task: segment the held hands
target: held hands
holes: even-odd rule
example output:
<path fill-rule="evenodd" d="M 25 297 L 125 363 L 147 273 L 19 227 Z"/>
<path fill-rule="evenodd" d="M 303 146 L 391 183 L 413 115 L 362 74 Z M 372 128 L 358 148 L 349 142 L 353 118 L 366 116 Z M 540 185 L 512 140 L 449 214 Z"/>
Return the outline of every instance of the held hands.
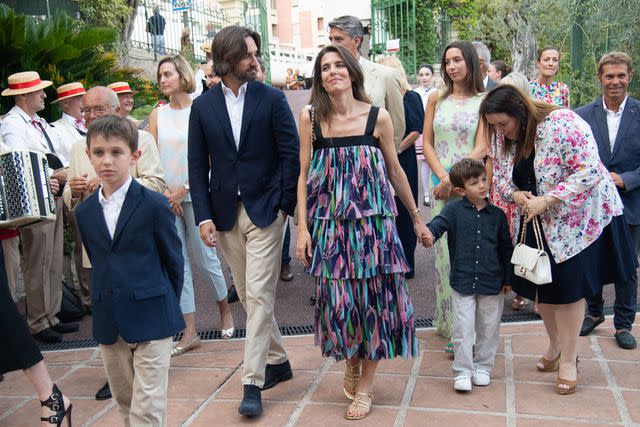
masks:
<path fill-rule="evenodd" d="M 435 242 L 435 238 L 434 237 L 428 228 L 426 226 L 427 231 L 427 235 L 425 239 L 424 237 L 422 241 L 423 246 L 428 248 L 432 246 Z"/>
<path fill-rule="evenodd" d="M 305 267 L 309 268 L 311 264 L 312 253 L 311 242 L 311 238 L 309 233 L 307 229 L 301 229 L 299 226 L 296 248 L 296 255 L 298 259 L 302 262 Z"/>
<path fill-rule="evenodd" d="M 209 247 L 216 247 L 217 243 L 216 230 L 215 226 L 212 221 L 208 221 L 200 224 L 199 229 L 200 236 L 205 245 Z"/>
<path fill-rule="evenodd" d="M 429 247 L 433 245 L 433 237 L 432 235 L 426 226 L 422 221 L 416 221 L 413 225 L 415 234 L 419 242 L 425 247 Z"/>

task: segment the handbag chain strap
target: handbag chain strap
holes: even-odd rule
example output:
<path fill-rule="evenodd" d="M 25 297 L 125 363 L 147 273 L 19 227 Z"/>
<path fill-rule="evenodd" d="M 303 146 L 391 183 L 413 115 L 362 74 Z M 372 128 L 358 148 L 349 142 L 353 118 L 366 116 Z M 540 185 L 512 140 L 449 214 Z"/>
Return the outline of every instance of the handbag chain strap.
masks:
<path fill-rule="evenodd" d="M 535 216 L 532 221 L 532 223 L 537 249 L 544 250 L 543 241 L 541 235 L 541 227 L 540 220 L 539 216 Z M 526 221 L 523 225 L 519 243 L 525 244 L 526 240 L 525 241 L 527 225 Z"/>
<path fill-rule="evenodd" d="M 315 127 L 315 118 L 316 108 L 312 105 L 310 109 L 311 123 L 311 137 L 310 158 L 310 163 L 311 165 L 313 159 L 314 153 L 314 144 L 316 140 Z"/>

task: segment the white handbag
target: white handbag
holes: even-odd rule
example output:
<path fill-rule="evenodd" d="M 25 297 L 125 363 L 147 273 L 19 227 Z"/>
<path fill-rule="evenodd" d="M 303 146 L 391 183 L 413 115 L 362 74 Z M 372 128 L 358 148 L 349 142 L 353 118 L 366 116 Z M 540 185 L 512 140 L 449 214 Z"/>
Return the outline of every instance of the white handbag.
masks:
<path fill-rule="evenodd" d="M 544 251 L 542 241 L 540 220 L 537 215 L 532 222 L 537 248 L 533 248 L 526 245 L 525 242 L 527 223 L 523 224 L 520 241 L 515 247 L 511 259 L 511 263 L 514 264 L 514 271 L 515 275 L 524 278 L 533 283 L 539 285 L 550 283 L 552 280 L 550 260 L 548 254 Z"/>

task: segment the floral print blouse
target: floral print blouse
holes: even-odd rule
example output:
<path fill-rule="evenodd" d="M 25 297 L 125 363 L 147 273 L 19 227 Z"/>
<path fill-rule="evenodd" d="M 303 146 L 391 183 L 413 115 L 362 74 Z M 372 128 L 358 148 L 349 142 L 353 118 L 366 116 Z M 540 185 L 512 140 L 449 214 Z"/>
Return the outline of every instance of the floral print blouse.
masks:
<path fill-rule="evenodd" d="M 561 107 L 568 108 L 570 100 L 569 95 L 569 88 L 565 83 L 553 81 L 550 85 L 541 84 L 536 80 L 532 80 L 530 83 L 531 94 L 534 100 L 556 105 Z"/>
<path fill-rule="evenodd" d="M 579 253 L 596 240 L 614 216 L 622 215 L 622 203 L 609 173 L 600 160 L 596 144 L 589 125 L 571 110 L 559 109 L 551 112 L 537 127 L 537 132 L 534 144 L 535 156 L 534 169 L 538 194 L 556 197 L 563 202 L 544 211 L 540 216 L 547 243 L 556 262 L 563 262 Z M 506 154 L 500 149 L 495 151 L 494 166 L 494 177 L 497 189 L 505 201 L 513 203 L 513 193 L 517 190 L 512 179 L 515 151 L 511 150 Z M 514 230 L 518 230 L 521 212 L 515 218 Z"/>

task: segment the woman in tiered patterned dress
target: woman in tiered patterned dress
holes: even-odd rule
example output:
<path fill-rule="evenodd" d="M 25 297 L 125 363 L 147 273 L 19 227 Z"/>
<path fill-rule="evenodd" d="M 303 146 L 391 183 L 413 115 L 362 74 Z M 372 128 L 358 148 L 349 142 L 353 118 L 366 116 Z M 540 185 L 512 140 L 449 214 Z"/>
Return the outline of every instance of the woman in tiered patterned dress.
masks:
<path fill-rule="evenodd" d="M 431 212 L 434 217 L 441 212 L 447 202 L 455 196 L 451 191 L 451 184 L 448 177 L 448 171 L 453 164 L 466 157 L 472 157 L 481 160 L 488 152 L 488 145 L 484 141 L 484 133 L 478 129 L 479 117 L 479 107 L 484 95 L 484 87 L 480 73 L 479 59 L 473 45 L 467 41 L 456 41 L 446 47 L 442 58 L 441 67 L 446 87 L 444 93 L 433 92 L 429 97 L 426 109 L 423 133 L 423 152 L 434 175 L 434 200 Z M 435 286 L 436 298 L 436 328 L 442 336 L 451 337 L 452 320 L 451 291 L 449 283 L 450 265 L 448 247 L 445 239 L 441 239 L 434 245 L 436 256 L 436 282 Z M 450 343 L 446 351 L 454 351 Z"/>
<path fill-rule="evenodd" d="M 418 348 L 414 325 L 413 310 L 404 276 L 409 270 L 395 226 L 396 210 L 391 185 L 412 215 L 414 230 L 420 242 L 428 236 L 405 175 L 399 164 L 393 142 L 393 128 L 388 111 L 371 106 L 363 88 L 363 75 L 358 63 L 347 50 L 338 46 L 327 46 L 318 54 L 314 68 L 314 79 L 311 100 L 312 107 L 306 106 L 300 114 L 300 149 L 301 171 L 298 183 L 298 232 L 297 255 L 316 278 L 316 343 L 320 345 L 324 356 L 347 361 L 344 392 L 352 402 L 345 414 L 346 419 L 360 419 L 368 415 L 373 397 L 373 378 L 379 360 L 398 357 L 417 357 Z"/>

